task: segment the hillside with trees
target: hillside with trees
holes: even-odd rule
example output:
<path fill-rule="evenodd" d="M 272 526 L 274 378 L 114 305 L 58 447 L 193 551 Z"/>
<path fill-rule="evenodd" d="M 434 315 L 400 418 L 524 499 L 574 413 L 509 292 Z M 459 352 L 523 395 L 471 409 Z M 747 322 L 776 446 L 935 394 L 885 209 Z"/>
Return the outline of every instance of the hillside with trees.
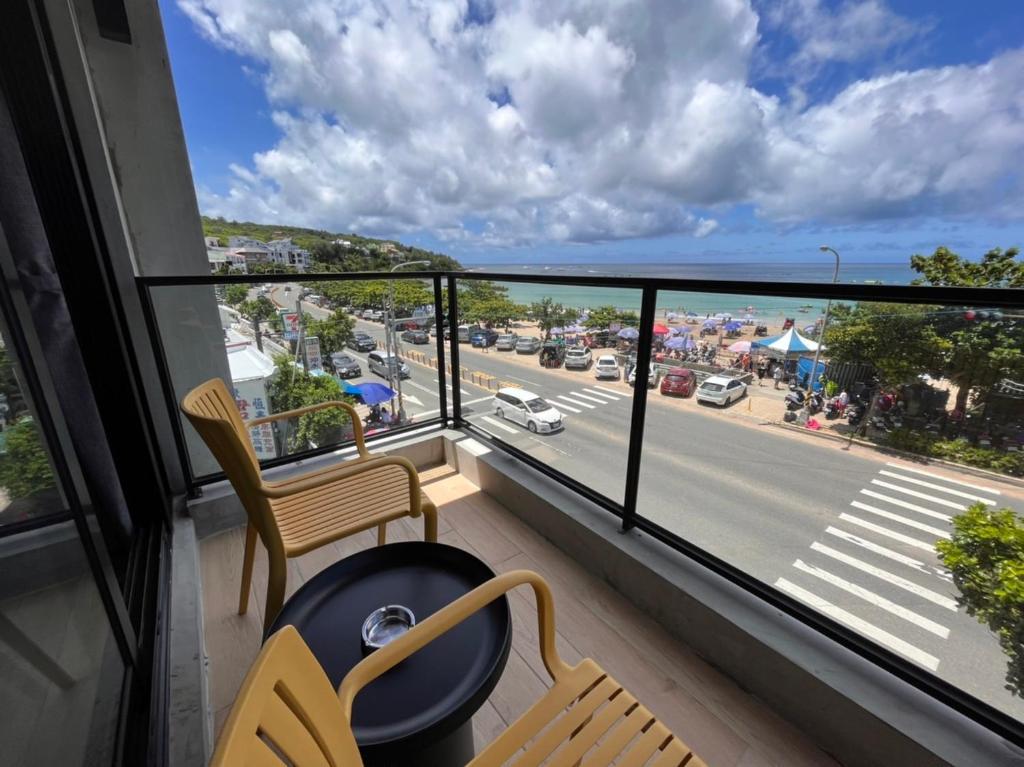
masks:
<path fill-rule="evenodd" d="M 340 233 L 290 226 L 230 221 L 202 216 L 204 236 L 218 238 L 220 246 L 227 246 L 230 237 L 237 236 L 253 238 L 265 242 L 276 239 L 290 238 L 300 247 L 309 250 L 315 266 L 311 271 L 369 271 L 389 269 L 396 261 L 427 260 L 435 270 L 457 271 L 463 269 L 458 261 L 446 255 L 402 244 L 396 241 L 369 238 L 350 233 Z"/>

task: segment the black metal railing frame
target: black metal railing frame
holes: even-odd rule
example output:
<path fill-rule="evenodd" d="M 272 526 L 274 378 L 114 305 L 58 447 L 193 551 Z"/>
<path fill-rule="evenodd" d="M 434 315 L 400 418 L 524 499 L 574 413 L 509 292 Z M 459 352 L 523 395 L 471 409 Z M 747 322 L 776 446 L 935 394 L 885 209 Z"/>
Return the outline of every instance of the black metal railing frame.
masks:
<path fill-rule="evenodd" d="M 137 278 L 149 332 L 161 376 L 164 396 L 176 429 L 178 452 L 191 488 L 223 479 L 223 474 L 193 476 L 150 292 L 153 288 L 242 284 L 383 280 L 431 280 L 434 293 L 434 319 L 437 329 L 439 416 L 390 431 L 386 435 L 432 426 L 453 426 L 469 432 L 619 517 L 622 531 L 638 529 L 921 690 L 1019 745 L 1024 745 L 1024 723 L 999 710 L 886 649 L 638 513 L 637 504 L 642 459 L 648 376 L 658 295 L 660 291 L 708 293 L 724 295 L 764 295 L 800 299 L 996 308 L 1024 311 L 1024 292 L 1006 289 L 827 283 L 783 283 L 657 278 L 507 274 L 503 273 L 423 271 L 252 275 L 214 275 Z M 631 289 L 642 291 L 638 346 L 623 500 L 620 504 L 469 422 L 462 413 L 458 335 L 459 315 L 457 287 L 460 280 Z M 264 467 L 286 464 L 337 450 L 344 445 L 333 444 L 263 462 Z M 451 414 L 449 416 L 446 363 L 452 367 Z M 443 322 L 447 319 L 450 343 L 445 348 Z M 442 287 L 447 290 L 448 312 L 444 312 Z"/>

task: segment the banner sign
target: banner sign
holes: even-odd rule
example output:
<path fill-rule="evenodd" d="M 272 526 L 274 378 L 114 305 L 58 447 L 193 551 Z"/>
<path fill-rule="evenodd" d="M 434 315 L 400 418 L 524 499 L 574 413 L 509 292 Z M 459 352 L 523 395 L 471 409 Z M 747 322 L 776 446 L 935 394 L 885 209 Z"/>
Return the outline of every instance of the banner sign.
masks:
<path fill-rule="evenodd" d="M 243 421 L 262 417 L 269 414 L 265 383 L 265 379 L 253 379 L 249 380 L 234 382 L 234 396 Z M 250 434 L 256 457 L 260 460 L 277 457 L 277 452 L 274 438 L 273 425 L 268 423 L 249 429 Z"/>
<path fill-rule="evenodd" d="M 310 372 L 316 370 L 323 371 L 323 366 L 319 341 L 317 337 L 306 337 L 304 341 L 307 365 Z"/>
<path fill-rule="evenodd" d="M 285 339 L 291 341 L 297 341 L 299 337 L 301 317 L 298 312 L 290 310 L 279 310 L 279 316 L 282 322 Z"/>

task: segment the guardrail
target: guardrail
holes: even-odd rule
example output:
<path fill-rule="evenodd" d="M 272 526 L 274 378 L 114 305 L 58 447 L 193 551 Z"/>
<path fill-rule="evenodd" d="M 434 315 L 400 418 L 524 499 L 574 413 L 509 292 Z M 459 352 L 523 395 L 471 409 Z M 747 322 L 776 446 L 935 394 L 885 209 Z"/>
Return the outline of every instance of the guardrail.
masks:
<path fill-rule="evenodd" d="M 192 488 L 222 478 L 222 474 L 195 476 L 192 471 L 171 373 L 168 367 L 151 291 L 166 287 L 379 280 L 432 280 L 435 327 L 459 326 L 459 282 L 487 281 L 569 287 L 633 288 L 641 292 L 636 359 L 636 380 L 632 392 L 630 431 L 625 470 L 625 491 L 621 502 L 604 496 L 557 469 L 474 425 L 464 416 L 459 385 L 447 389 L 448 382 L 467 381 L 491 392 L 510 384 L 496 377 L 461 366 L 458 340 L 437 335 L 433 354 L 411 349 L 403 352 L 410 361 L 437 370 L 439 415 L 413 425 L 390 430 L 387 436 L 427 425 L 459 427 L 506 452 L 620 518 L 623 531 L 636 528 L 690 558 L 964 714 L 1017 743 L 1024 743 L 1024 727 L 1018 720 L 967 693 L 765 583 L 638 513 L 637 505 L 656 305 L 658 291 L 679 291 L 725 295 L 766 295 L 797 299 L 959 306 L 980 306 L 1024 311 L 1023 292 L 997 289 L 843 284 L 839 283 L 772 283 L 652 278 L 514 274 L 477 272 L 387 272 L 267 275 L 201 275 L 185 277 L 141 277 L 137 279 L 150 338 L 160 372 L 165 401 L 175 428 L 175 440 L 183 467 Z M 264 466 L 286 464 L 339 449 L 340 445 L 334 444 L 264 462 Z M 683 362 L 658 364 L 658 372 L 682 365 L 697 369 L 699 375 L 738 374 L 750 381 L 750 375 L 727 369 L 715 370 Z"/>

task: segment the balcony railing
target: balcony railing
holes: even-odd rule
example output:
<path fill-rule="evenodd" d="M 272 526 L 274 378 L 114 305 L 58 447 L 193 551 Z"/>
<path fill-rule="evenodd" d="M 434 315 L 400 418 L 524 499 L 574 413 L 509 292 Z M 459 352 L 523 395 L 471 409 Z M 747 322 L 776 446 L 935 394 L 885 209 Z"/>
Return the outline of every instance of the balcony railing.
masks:
<path fill-rule="evenodd" d="M 638 529 L 1016 743 L 1024 743 L 1024 705 L 1001 689 L 1002 659 L 992 637 L 955 606 L 955 595 L 933 552 L 934 541 L 948 536 L 950 516 L 976 499 L 991 506 L 1008 501 L 991 482 L 973 483 L 915 468 L 871 465 L 838 450 L 838 442 L 811 448 L 788 432 L 766 449 L 754 420 L 741 421 L 736 412 L 774 407 L 780 417 L 786 406 L 771 377 L 756 386 L 756 345 L 750 371 L 719 365 L 720 370 L 757 393 L 731 402 L 716 410 L 661 396 L 652 403 L 650 375 L 659 383 L 670 366 L 690 366 L 698 382 L 716 368 L 679 359 L 689 345 L 714 344 L 721 363 L 732 343 L 759 341 L 751 332 L 761 321 L 780 330 L 787 319 L 799 326 L 813 321 L 821 302 L 906 307 L 908 311 L 961 317 L 965 307 L 982 307 L 1012 316 L 1024 314 L 1020 291 L 970 288 L 725 281 L 425 271 L 421 272 L 246 275 L 140 278 L 139 285 L 181 459 L 191 489 L 223 479 L 177 413 L 181 395 L 201 381 L 228 372 L 225 364 L 213 370 L 201 360 L 215 358 L 220 322 L 195 312 L 215 310 L 214 289 L 269 284 L 275 304 L 286 286 L 395 280 L 395 285 L 418 283 L 432 299 L 420 317 L 437 331 L 428 344 L 398 345 L 413 372 L 401 388 L 410 420 L 368 436 L 370 446 L 411 431 L 455 427 L 516 458 L 619 518 L 622 531 Z M 591 367 L 572 373 L 526 362 L 535 356 L 459 344 L 460 302 L 495 284 L 518 303 L 537 303 L 555 294 L 564 309 L 618 307 L 612 339 L 628 326 L 622 346 L 591 349 L 592 359 L 607 353 L 636 371 L 631 388 L 623 380 L 598 381 Z M 289 436 L 276 433 L 274 455 L 260 461 L 267 468 L 349 448 L 343 437 L 289 447 Z M 543 411 L 513 411 L 493 396 L 504 388 L 537 393 L 561 418 L 550 432 Z M 943 644 L 952 629 L 991 665 L 984 675 L 967 674 L 968 663 Z M 814 583 L 852 595 L 870 605 L 872 620 L 840 600 L 822 598 Z M 742 323 L 738 331 L 704 327 L 716 312 Z M 188 347 L 202 326 L 206 352 L 189 361 Z M 299 302 L 301 308 L 329 321 L 334 311 Z M 854 571 L 875 579 L 870 589 L 848 574 Z M 658 362 L 655 349 L 668 345 L 667 361 Z M 782 354 L 787 377 L 796 355 Z M 835 517 L 825 515 L 832 501 L 843 506 Z M 378 326 L 360 323 L 355 326 L 380 335 Z M 519 328 L 538 337 L 548 333 Z"/>

